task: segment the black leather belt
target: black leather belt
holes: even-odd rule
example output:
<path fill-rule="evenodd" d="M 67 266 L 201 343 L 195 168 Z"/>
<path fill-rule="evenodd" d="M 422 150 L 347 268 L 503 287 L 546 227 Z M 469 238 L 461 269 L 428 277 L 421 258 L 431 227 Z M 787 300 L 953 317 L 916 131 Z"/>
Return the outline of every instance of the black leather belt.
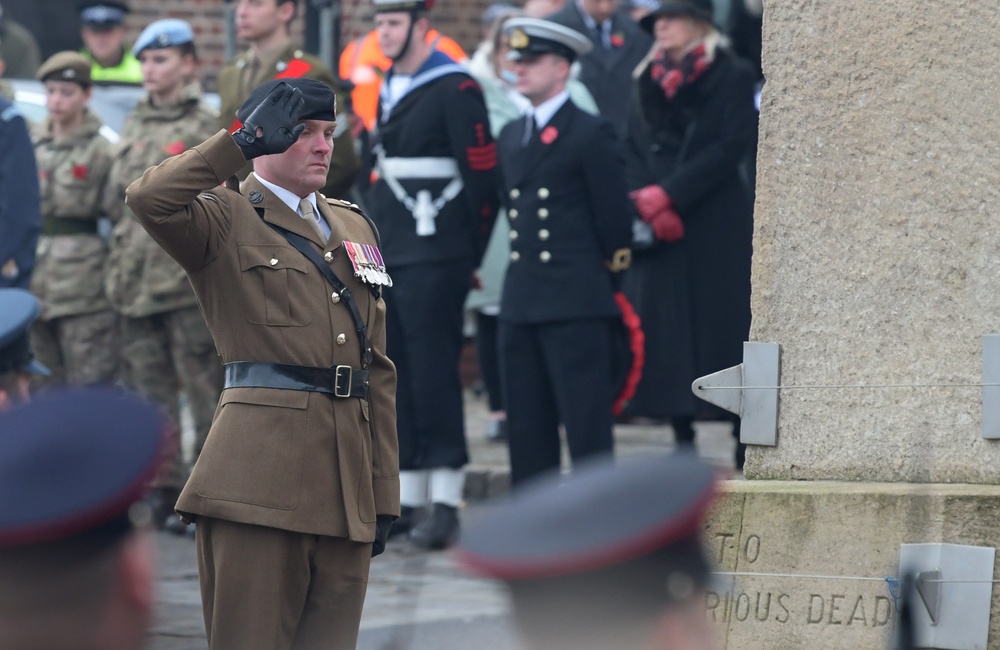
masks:
<path fill-rule="evenodd" d="M 344 365 L 328 368 L 322 368 L 284 364 L 244 361 L 225 363 L 225 388 L 252 387 L 307 391 L 324 393 L 337 398 L 360 398 L 364 399 L 368 398 L 369 370 Z"/>

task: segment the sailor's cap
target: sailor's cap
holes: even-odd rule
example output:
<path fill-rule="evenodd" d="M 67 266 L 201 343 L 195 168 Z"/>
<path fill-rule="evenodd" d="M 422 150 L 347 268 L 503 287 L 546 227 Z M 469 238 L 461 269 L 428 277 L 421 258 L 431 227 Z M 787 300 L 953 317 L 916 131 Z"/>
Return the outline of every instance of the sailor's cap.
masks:
<path fill-rule="evenodd" d="M 510 50 L 508 58 L 515 61 L 528 57 L 549 53 L 554 53 L 572 61 L 577 57 L 590 52 L 593 46 L 588 38 L 576 30 L 548 20 L 526 17 L 516 17 L 504 23 L 503 32 L 507 37 Z"/>

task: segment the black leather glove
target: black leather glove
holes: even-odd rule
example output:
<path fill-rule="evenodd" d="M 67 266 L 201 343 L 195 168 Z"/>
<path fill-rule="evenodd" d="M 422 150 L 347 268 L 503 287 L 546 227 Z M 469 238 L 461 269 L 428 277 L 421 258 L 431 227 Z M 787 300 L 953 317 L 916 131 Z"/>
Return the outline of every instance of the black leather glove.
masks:
<path fill-rule="evenodd" d="M 390 515 L 377 515 L 376 526 L 376 538 L 372 547 L 371 558 L 381 554 L 385 549 L 391 527 L 393 522 L 396 518 Z"/>
<path fill-rule="evenodd" d="M 242 151 L 245 158 L 250 160 L 259 156 L 282 153 L 293 145 L 304 128 L 303 124 L 297 124 L 304 109 L 305 101 L 300 90 L 282 82 L 274 87 L 252 111 L 239 130 L 233 133 L 233 138 Z"/>

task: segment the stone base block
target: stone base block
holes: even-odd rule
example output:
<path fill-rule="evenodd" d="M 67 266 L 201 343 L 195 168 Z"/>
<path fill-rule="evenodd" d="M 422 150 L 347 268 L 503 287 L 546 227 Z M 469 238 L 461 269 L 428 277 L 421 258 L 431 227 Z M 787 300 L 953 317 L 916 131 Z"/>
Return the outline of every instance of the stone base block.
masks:
<path fill-rule="evenodd" d="M 900 544 L 937 542 L 1000 548 L 1000 487 L 979 485 L 760 481 L 725 481 L 722 494 L 706 528 L 706 539 L 713 561 L 720 572 L 791 575 L 816 577 L 720 576 L 708 596 L 708 617 L 716 623 L 725 650 L 886 650 L 890 647 L 897 614 L 885 577 L 898 577 Z M 994 589 L 988 647 L 1000 647 L 1000 606 Z"/>

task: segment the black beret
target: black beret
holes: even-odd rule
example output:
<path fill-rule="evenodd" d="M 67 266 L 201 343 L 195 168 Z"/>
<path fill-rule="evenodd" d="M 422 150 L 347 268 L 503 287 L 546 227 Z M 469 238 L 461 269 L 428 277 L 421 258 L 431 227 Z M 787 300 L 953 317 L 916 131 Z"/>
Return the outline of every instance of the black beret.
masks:
<path fill-rule="evenodd" d="M 308 78 L 285 78 L 270 80 L 254 89 L 246 100 L 237 111 L 236 116 L 240 123 L 245 121 L 253 111 L 276 86 L 283 83 L 300 90 L 305 102 L 301 120 L 313 120 L 336 121 L 336 95 L 333 89 L 326 84 L 317 80 Z"/>
<path fill-rule="evenodd" d="M 112 540 L 129 529 L 128 511 L 145 493 L 150 483 L 161 467 L 168 441 L 167 430 L 159 409 L 134 396 L 114 388 L 95 387 L 48 391 L 36 399 L 0 414 L 0 548 L 20 547 L 100 534 Z"/>

